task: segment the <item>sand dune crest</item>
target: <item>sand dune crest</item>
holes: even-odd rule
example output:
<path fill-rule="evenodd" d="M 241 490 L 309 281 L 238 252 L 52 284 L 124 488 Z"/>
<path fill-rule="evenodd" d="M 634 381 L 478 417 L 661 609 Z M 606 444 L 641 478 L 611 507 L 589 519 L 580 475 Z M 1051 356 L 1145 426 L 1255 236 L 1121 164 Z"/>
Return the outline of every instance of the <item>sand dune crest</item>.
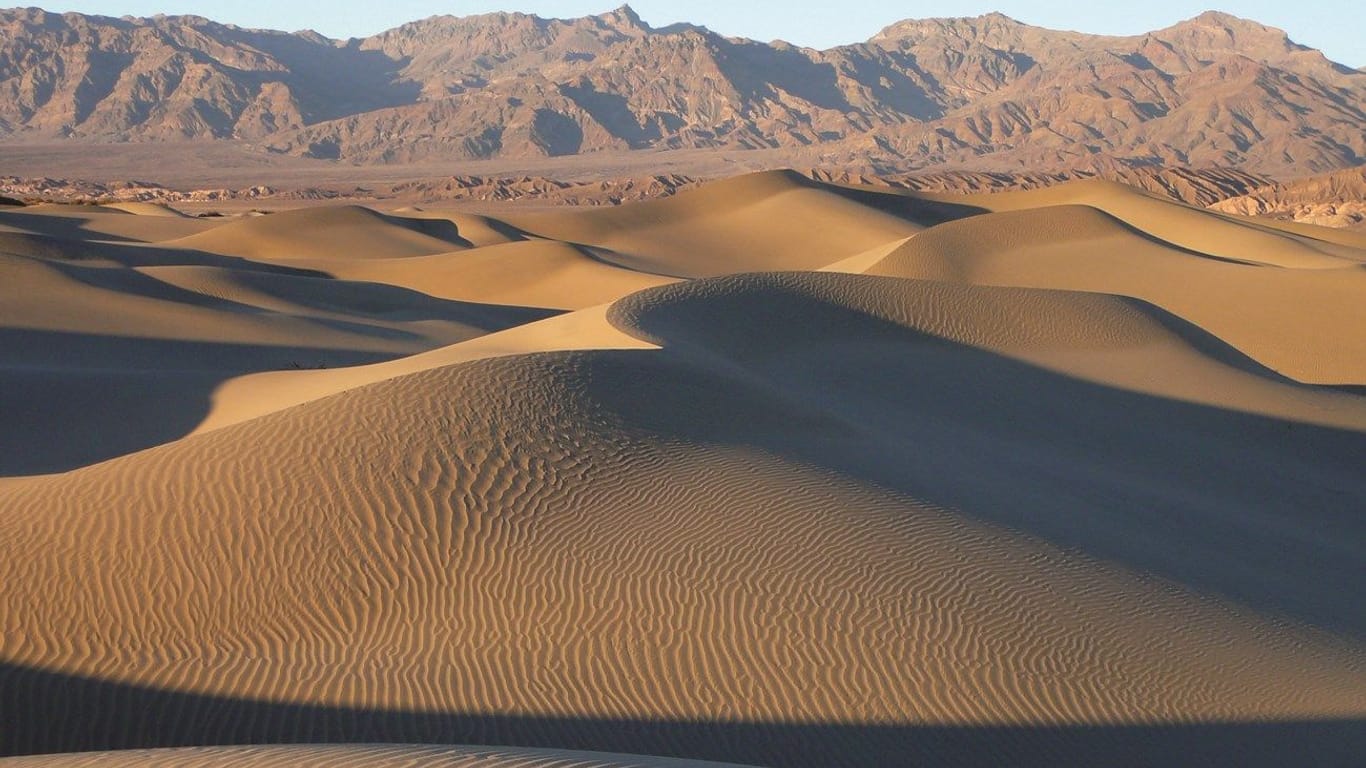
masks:
<path fill-rule="evenodd" d="M 1366 442 L 1366 319 L 1360 255 L 1342 242 L 1258 227 L 1093 184 L 995 200 L 865 192 L 774 173 L 741 178 L 637 207 L 427 220 L 341 206 L 223 222 L 174 242 L 118 241 L 102 218 L 179 226 L 180 219 L 80 210 L 57 223 L 0 211 L 9 249 L 0 313 L 0 420 L 0 710 L 6 754 L 213 744 L 316 744 L 31 757 L 30 765 L 681 765 L 668 758 L 800 766 L 899 764 L 1014 765 L 1211 762 L 1348 764 L 1366 745 L 1366 626 L 1358 603 Z"/>

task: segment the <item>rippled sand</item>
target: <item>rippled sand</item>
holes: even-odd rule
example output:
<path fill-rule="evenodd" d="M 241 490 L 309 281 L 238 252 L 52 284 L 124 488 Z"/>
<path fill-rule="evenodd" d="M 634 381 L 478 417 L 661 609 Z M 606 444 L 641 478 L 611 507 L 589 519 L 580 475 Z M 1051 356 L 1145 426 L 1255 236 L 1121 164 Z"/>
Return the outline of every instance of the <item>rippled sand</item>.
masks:
<path fill-rule="evenodd" d="M 615 208 L 490 217 L 415 218 L 356 207 L 312 208 L 252 218 L 200 220 L 153 211 L 50 206 L 0 211 L 0 670 L 0 754 L 304 742 L 372 744 L 34 756 L 17 765 L 684 765 L 667 757 L 772 765 L 1347 764 L 1366 750 L 1366 616 L 1360 608 L 1366 518 L 1366 244 L 1349 233 L 1242 221 L 1095 181 L 1023 193 L 951 197 L 828 186 L 786 172 L 734 178 L 663 200 Z M 501 750 L 404 744 L 511 745 Z"/>

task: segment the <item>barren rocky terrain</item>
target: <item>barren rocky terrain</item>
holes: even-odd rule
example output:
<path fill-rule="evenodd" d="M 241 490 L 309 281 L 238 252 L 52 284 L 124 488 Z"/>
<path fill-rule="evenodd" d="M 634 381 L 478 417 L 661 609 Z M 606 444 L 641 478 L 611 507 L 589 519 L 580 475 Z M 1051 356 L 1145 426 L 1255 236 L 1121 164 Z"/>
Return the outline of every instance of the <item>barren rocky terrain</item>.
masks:
<path fill-rule="evenodd" d="M 948 165 L 1000 171 L 1076 169 L 1100 159 L 1127 164 L 1236 167 L 1283 178 L 1356 166 L 1366 157 L 1366 76 L 1253 21 L 1213 12 L 1136 37 L 1107 37 L 1035 28 L 996 13 L 974 18 L 910 20 L 892 24 L 867 42 L 823 51 L 725 37 L 691 24 L 654 29 L 626 6 L 602 15 L 560 21 L 515 13 L 421 19 L 365 39 L 333 40 L 314 34 L 241 29 L 199 17 L 112 18 L 21 9 L 0 12 L 0 133 L 10 141 L 62 138 L 119 141 L 207 139 L 246 141 L 257 151 L 369 164 L 445 160 L 509 159 L 673 149 L 779 150 L 779 166 L 858 166 L 886 173 Z"/>

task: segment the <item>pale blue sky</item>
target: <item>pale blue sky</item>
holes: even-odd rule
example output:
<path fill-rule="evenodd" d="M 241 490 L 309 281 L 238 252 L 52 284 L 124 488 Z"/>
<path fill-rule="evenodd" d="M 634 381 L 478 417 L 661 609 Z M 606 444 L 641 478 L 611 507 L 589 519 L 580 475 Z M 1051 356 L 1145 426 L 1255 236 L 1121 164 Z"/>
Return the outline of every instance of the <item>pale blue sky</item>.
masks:
<path fill-rule="evenodd" d="M 809 0 L 638 0 L 630 4 L 649 24 L 660 26 L 679 21 L 699 23 L 721 33 L 766 41 L 777 39 L 820 48 L 863 40 L 895 20 L 936 16 L 972 16 L 996 10 L 1033 25 L 1103 34 L 1132 34 L 1163 27 L 1213 8 L 1285 29 L 1295 41 L 1323 50 L 1330 58 L 1353 67 L 1366 66 L 1366 4 L 1359 0 L 1236 0 L 1213 6 L 1214 0 L 1032 0 L 939 0 L 932 2 Z M 466 15 L 499 10 L 514 10 L 550 17 L 565 18 L 600 13 L 620 4 L 620 0 L 359 0 L 237 0 L 211 3 L 204 0 L 80 0 L 42 5 L 52 11 L 70 10 L 116 16 L 191 13 L 243 26 L 290 30 L 310 28 L 332 37 L 365 36 L 411 20 L 438 14 Z"/>

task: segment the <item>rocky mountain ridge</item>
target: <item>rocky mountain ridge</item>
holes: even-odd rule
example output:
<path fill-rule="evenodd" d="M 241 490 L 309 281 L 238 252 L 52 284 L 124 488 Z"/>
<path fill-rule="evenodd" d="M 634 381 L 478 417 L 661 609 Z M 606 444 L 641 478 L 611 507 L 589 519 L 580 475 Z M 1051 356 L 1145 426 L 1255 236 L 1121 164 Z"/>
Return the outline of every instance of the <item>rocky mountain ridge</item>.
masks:
<path fill-rule="evenodd" d="M 112 18 L 26 9 L 0 11 L 0 136 L 9 141 L 77 136 L 102 140 L 237 139 L 267 151 L 363 163 L 551 156 L 635 150 L 777 148 L 795 165 L 859 165 L 883 173 L 942 166 L 977 170 L 1072 169 L 1099 161 L 1124 165 L 1224 166 L 1284 177 L 1366 164 L 1366 76 L 1293 42 L 1280 30 L 1213 11 L 1144 36 L 1108 37 L 1041 29 L 995 13 L 976 18 L 909 20 L 891 25 L 866 42 L 822 51 L 722 36 L 693 24 L 654 29 L 625 5 L 606 14 L 562 21 L 515 13 L 431 17 L 361 39 L 337 41 L 319 35 L 243 29 L 197 17 Z"/>

